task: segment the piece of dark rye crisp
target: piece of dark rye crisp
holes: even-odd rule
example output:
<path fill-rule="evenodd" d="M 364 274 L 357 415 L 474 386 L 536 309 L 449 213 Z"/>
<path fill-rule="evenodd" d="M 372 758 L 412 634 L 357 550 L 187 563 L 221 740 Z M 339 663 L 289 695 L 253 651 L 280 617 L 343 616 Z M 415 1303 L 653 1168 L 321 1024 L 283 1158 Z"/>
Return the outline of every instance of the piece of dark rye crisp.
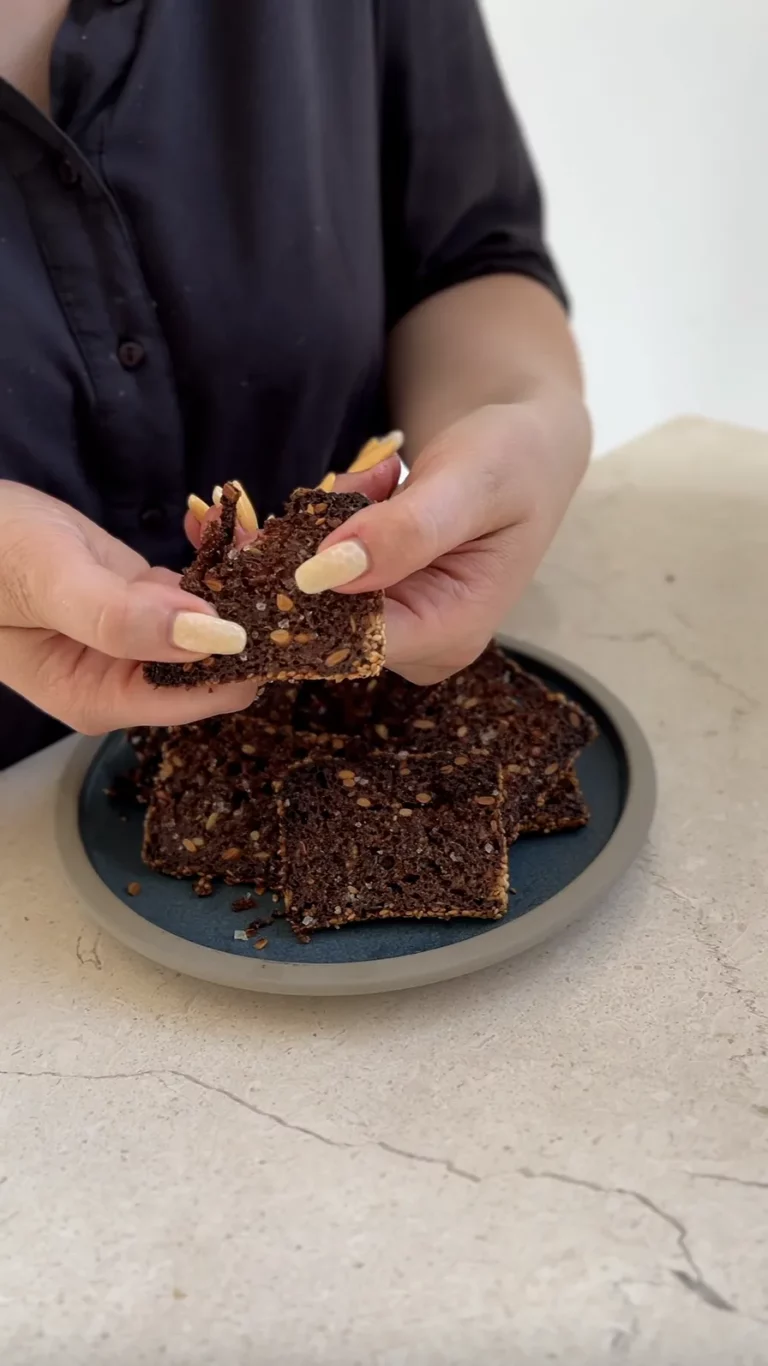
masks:
<path fill-rule="evenodd" d="M 597 738 L 598 730 L 593 718 L 571 698 L 550 689 L 538 678 L 513 665 L 511 670 L 510 681 L 515 707 L 501 735 L 505 780 L 521 776 L 529 781 L 528 798 L 519 810 L 521 829 L 525 829 L 547 805 L 550 799 L 557 796 L 561 804 L 570 784 L 562 780 L 572 773 L 571 796 L 573 801 L 573 784 L 579 792 L 573 765 L 583 750 Z"/>
<path fill-rule="evenodd" d="M 133 728 L 126 733 L 126 737 L 133 750 L 136 762 L 135 767 L 125 776 L 126 786 L 126 794 L 143 806 L 147 803 L 160 765 L 162 748 L 169 735 L 164 727 L 149 727 Z"/>
<path fill-rule="evenodd" d="M 366 757 L 311 759 L 291 769 L 278 793 L 284 895 L 289 922 L 299 936 L 322 928 L 343 926 L 353 922 L 397 918 L 501 918 L 508 909 L 508 856 L 499 765 L 494 759 L 444 753 L 400 759 L 391 754 L 370 754 Z M 457 768 L 455 757 L 465 760 Z"/>
<path fill-rule="evenodd" d="M 593 719 L 576 703 L 551 689 L 511 660 L 498 646 L 492 643 L 474 663 L 442 683 L 421 689 L 385 669 L 376 679 L 332 686 L 319 682 L 304 684 L 298 693 L 295 715 L 305 729 L 330 729 L 339 734 L 356 734 L 373 749 L 390 749 L 396 752 L 430 752 L 446 748 L 482 755 L 492 753 L 504 761 L 508 838 L 515 838 L 520 823 L 542 832 L 539 816 L 549 799 L 573 790 L 567 780 L 561 781 L 578 755 L 597 735 Z"/>
<path fill-rule="evenodd" d="M 124 777 L 124 795 L 144 806 L 149 799 L 160 764 L 163 745 L 174 735 L 187 732 L 214 737 L 223 724 L 234 724 L 234 718 L 241 716 L 250 720 L 260 720 L 278 727 L 291 724 L 296 699 L 297 687 L 283 684 L 273 684 L 264 688 L 246 712 L 233 714 L 227 718 L 215 717 L 183 727 L 138 727 L 130 729 L 126 735 L 136 757 L 136 767 Z"/>
<path fill-rule="evenodd" d="M 150 868 L 174 877 L 199 879 L 201 892 L 208 892 L 213 878 L 221 878 L 230 885 L 250 884 L 261 893 L 279 882 L 277 810 L 272 782 L 292 760 L 291 740 L 266 723 L 238 721 L 222 726 L 216 737 L 199 728 L 187 727 L 170 736 L 163 747 L 162 758 L 145 817 L 143 859 Z"/>
<path fill-rule="evenodd" d="M 442 732 L 441 722 L 452 723 L 457 709 L 480 707 L 487 709 L 489 701 L 499 710 L 497 699 L 502 692 L 505 711 L 510 707 L 510 663 L 496 647 L 489 647 L 472 666 L 442 683 L 426 687 L 417 686 L 385 668 L 376 678 L 333 685 L 317 681 L 303 684 L 298 691 L 294 723 L 305 729 L 329 729 L 337 733 L 366 734 L 373 747 L 394 746 L 424 738 L 426 748 L 435 748 Z M 451 733 L 462 723 L 463 714 Z M 414 734 L 413 721 L 419 722 Z"/>
<path fill-rule="evenodd" d="M 473 695 L 482 703 L 488 683 L 508 689 L 509 670 L 505 659 L 502 669 L 488 650 L 471 668 L 438 685 L 419 687 L 385 668 L 376 678 L 332 685 L 317 681 L 303 684 L 299 690 L 295 710 L 295 723 L 305 729 L 329 729 L 340 734 L 365 734 L 373 748 L 392 747 L 425 739 L 422 748 L 432 749 L 439 744 L 441 720 L 452 721 L 465 686 L 471 687 Z M 417 726 L 415 736 L 413 722 L 427 717 L 427 724 Z"/>
<path fill-rule="evenodd" d="M 294 712 L 294 725 L 299 729 L 310 731 L 330 731 L 336 734 L 360 735 L 372 721 L 378 693 L 385 681 L 394 676 L 384 669 L 379 677 L 331 684 L 320 681 L 305 682 L 299 687 Z"/>
<path fill-rule="evenodd" d="M 410 751 L 461 747 L 467 753 L 494 754 L 503 765 L 506 789 L 515 796 L 507 816 L 510 837 L 518 821 L 524 826 L 535 817 L 557 785 L 560 777 L 598 733 L 592 718 L 575 702 L 556 692 L 508 658 L 493 644 L 472 666 L 435 687 L 424 690 L 414 689 L 411 703 L 404 709 L 404 725 L 389 717 L 388 729 L 396 745 Z"/>
<path fill-rule="evenodd" d="M 260 893 L 280 888 L 279 841 L 275 789 L 293 764 L 315 753 L 339 754 L 357 741 L 324 733 L 301 734 L 288 726 L 276 726 L 247 711 L 168 731 L 145 820 L 143 856 L 149 867 L 173 877 L 197 879 L 197 894 L 209 895 L 216 877 L 231 885 L 252 884 Z"/>
<path fill-rule="evenodd" d="M 543 797 L 538 810 L 534 813 L 529 810 L 520 831 L 521 835 L 547 835 L 581 829 L 589 823 L 590 815 L 575 769 L 571 766 L 557 777 L 554 789 Z"/>
<path fill-rule="evenodd" d="M 145 677 L 156 686 L 194 686 L 258 678 L 266 682 L 295 682 L 307 679 L 339 680 L 372 677 L 381 671 L 384 654 L 384 600 L 381 591 L 347 595 L 330 591 L 314 595 L 303 594 L 293 580 L 298 566 L 313 556 L 326 536 L 369 502 L 363 495 L 327 493 L 317 490 L 298 490 L 292 495 L 281 518 L 269 518 L 259 536 L 241 549 L 233 545 L 239 490 L 229 483 L 223 488 L 220 519 L 206 528 L 196 559 L 182 577 L 181 587 L 214 605 L 222 618 L 239 622 L 248 634 L 246 649 L 238 656 L 209 656 L 201 662 L 145 665 Z"/>

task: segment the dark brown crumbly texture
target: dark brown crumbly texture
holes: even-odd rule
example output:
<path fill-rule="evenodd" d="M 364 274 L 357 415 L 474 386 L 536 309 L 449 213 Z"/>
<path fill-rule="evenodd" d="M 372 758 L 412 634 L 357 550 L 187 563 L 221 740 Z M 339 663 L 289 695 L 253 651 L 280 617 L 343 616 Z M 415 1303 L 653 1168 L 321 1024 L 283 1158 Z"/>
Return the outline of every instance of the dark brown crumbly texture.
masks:
<path fill-rule="evenodd" d="M 234 546 L 238 490 L 228 483 L 223 490 L 221 519 L 207 528 L 197 557 L 182 578 L 182 587 L 215 606 L 220 617 L 241 623 L 248 635 L 246 650 L 238 656 L 210 656 L 199 663 L 145 665 L 145 677 L 156 686 L 194 686 L 250 679 L 285 682 L 313 679 L 337 680 L 372 677 L 381 671 L 384 653 L 383 594 L 377 591 L 348 596 L 332 592 L 310 595 L 301 593 L 294 582 L 295 569 L 314 554 L 328 534 L 369 503 L 363 495 L 326 493 L 316 490 L 298 490 L 288 502 L 283 518 L 270 518 L 258 538 L 240 550 Z"/>
<path fill-rule="evenodd" d="M 496 647 L 490 647 L 473 666 L 435 688 L 419 689 L 387 671 L 371 679 L 269 685 L 246 712 L 168 731 L 143 731 L 132 736 L 146 795 L 154 782 L 157 790 L 147 821 L 146 860 L 155 868 L 175 876 L 195 878 L 198 895 L 210 895 L 215 878 L 276 891 L 281 885 L 276 796 L 290 769 L 289 783 L 296 782 L 292 766 L 306 756 L 343 756 L 342 768 L 355 779 L 340 780 L 343 792 L 365 795 L 367 766 L 383 754 L 397 770 L 398 782 L 409 780 L 408 767 L 440 761 L 442 782 L 452 778 L 457 813 L 466 805 L 464 775 L 481 773 L 483 764 L 502 765 L 505 833 L 509 845 L 521 834 L 544 835 L 585 825 L 589 817 L 572 761 L 597 732 L 592 721 L 579 707 L 509 661 Z M 367 890 L 342 877 L 343 887 L 382 893 L 379 906 L 364 912 L 336 897 L 323 924 L 376 916 L 433 914 L 433 910 L 414 903 L 397 912 L 381 898 L 398 880 L 389 875 L 381 888 L 377 854 L 373 852 Z M 327 843 L 329 868 L 358 846 L 348 830 L 337 834 L 331 821 Z M 475 911 L 433 903 L 436 915 L 485 914 Z M 313 897 L 314 914 L 326 915 L 330 904 Z M 406 887 L 421 893 L 423 869 Z M 210 832 L 199 830 L 218 811 Z M 304 855 L 300 846 L 298 876 L 303 876 Z M 355 820 L 363 820 L 367 807 L 354 811 Z M 259 830 L 259 842 L 250 841 L 250 830 Z M 167 746 L 159 778 L 161 745 Z M 286 845 L 286 862 L 297 855 Z M 436 873 L 426 854 L 425 870 Z M 439 894 L 426 882 L 428 896 Z M 293 918 L 298 933 L 307 930 Z M 333 908 L 342 905 L 341 921 Z"/>
<path fill-rule="evenodd" d="M 276 804 L 272 782 L 292 760 L 291 744 L 270 725 L 240 720 L 222 725 L 214 739 L 202 729 L 186 728 L 167 739 L 145 820 L 144 861 L 153 869 L 180 878 L 203 879 L 201 891 L 212 878 L 221 877 L 229 884 L 248 883 L 262 891 L 278 881 L 277 853 L 278 843 Z"/>
<path fill-rule="evenodd" d="M 590 813 L 575 770 L 572 766 L 557 777 L 555 788 L 543 799 L 540 809 L 534 814 L 528 814 L 520 833 L 531 835 L 546 835 L 583 828 L 589 823 Z"/>
<path fill-rule="evenodd" d="M 523 830 L 532 822 L 555 789 L 562 774 L 597 734 L 593 722 L 581 708 L 561 694 L 552 691 L 491 646 L 473 666 L 434 688 L 415 710 L 407 724 L 404 744 L 409 748 L 459 745 L 471 752 L 486 752 L 496 755 L 502 763 L 506 787 L 516 796 L 507 813 L 510 836 L 517 822 Z"/>
<path fill-rule="evenodd" d="M 272 683 L 264 689 L 247 710 L 247 715 L 252 718 L 279 727 L 292 724 L 297 692 L 296 686 L 283 683 Z"/>
<path fill-rule="evenodd" d="M 512 664 L 510 682 L 515 708 L 511 715 L 506 714 L 499 738 L 504 761 L 505 781 L 509 782 L 514 774 L 527 783 L 527 796 L 519 812 L 522 830 L 527 829 L 558 792 L 562 801 L 562 777 L 573 771 L 574 761 L 597 736 L 597 729 L 591 717 L 571 699 L 546 687 L 541 681 Z"/>
<path fill-rule="evenodd" d="M 202 742 L 202 736 L 213 743 L 222 725 L 237 724 L 234 720 L 235 715 L 281 727 L 291 725 L 297 694 L 297 687 L 284 684 L 273 684 L 263 690 L 246 711 L 223 718 L 216 717 L 184 727 L 153 727 L 133 728 L 126 733 L 136 757 L 136 767 L 128 777 L 128 790 L 134 799 L 144 806 L 148 803 L 160 765 L 163 746 L 173 736 L 187 733 L 196 735 Z"/>
<path fill-rule="evenodd" d="M 229 885 L 250 884 L 260 893 L 280 888 L 279 844 L 275 788 L 293 763 L 317 752 L 343 753 L 345 738 L 313 734 L 304 736 L 287 727 L 277 727 L 245 712 L 176 730 L 165 742 L 145 821 L 143 857 L 149 867 L 177 878 L 196 878 L 198 895 L 210 895 L 214 878 L 221 878 Z"/>
<path fill-rule="evenodd" d="M 535 822 L 578 755 L 597 736 L 593 720 L 575 703 L 552 690 L 514 663 L 496 645 L 491 645 L 474 664 L 441 684 L 422 689 L 385 670 L 379 678 L 361 684 L 349 683 L 332 688 L 319 683 L 300 689 L 296 710 L 306 728 L 331 728 L 338 733 L 357 733 L 373 748 L 415 753 L 458 748 L 472 756 L 494 755 L 503 762 L 507 795 L 507 825 L 509 839 Z"/>
<path fill-rule="evenodd" d="M 289 921 L 297 934 L 359 921 L 400 917 L 448 919 L 462 917 L 500 919 L 507 911 L 508 857 L 499 766 L 492 758 L 473 759 L 455 752 L 399 759 L 391 754 L 369 755 L 361 760 L 314 758 L 291 769 L 279 792 L 279 804 L 284 893 Z M 456 767 L 456 757 L 466 761 Z"/>
<path fill-rule="evenodd" d="M 168 732 L 163 727 L 146 727 L 131 729 L 126 735 L 133 749 L 136 760 L 136 766 L 129 776 L 129 782 L 132 786 L 134 799 L 143 805 L 147 803 L 160 765 L 162 748 L 168 736 Z"/>
<path fill-rule="evenodd" d="M 336 734 L 361 735 L 378 719 L 378 704 L 382 691 L 395 676 L 384 669 L 379 677 L 330 685 L 322 681 L 306 682 L 299 687 L 294 713 L 294 723 L 297 728 L 307 731 L 329 731 Z"/>

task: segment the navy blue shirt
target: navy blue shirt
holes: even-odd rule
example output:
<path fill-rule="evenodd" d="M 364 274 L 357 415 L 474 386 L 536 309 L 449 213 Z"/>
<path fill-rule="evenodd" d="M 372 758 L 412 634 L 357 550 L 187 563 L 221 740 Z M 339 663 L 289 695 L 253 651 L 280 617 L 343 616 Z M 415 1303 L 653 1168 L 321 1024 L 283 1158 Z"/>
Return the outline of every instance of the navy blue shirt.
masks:
<path fill-rule="evenodd" d="M 243 479 L 261 511 L 276 510 L 295 485 L 316 483 L 329 468 L 345 466 L 369 435 L 388 426 L 384 380 L 387 331 L 418 302 L 451 284 L 496 272 L 523 273 L 563 295 L 543 240 L 540 194 L 524 143 L 503 91 L 474 0 L 74 0 L 54 47 L 51 118 L 0 80 L 0 476 L 35 486 L 72 504 L 154 562 L 180 568 L 187 554 L 181 526 L 186 496 L 235 475 Z M 0 688 L 0 767 L 55 737 L 60 728 Z"/>

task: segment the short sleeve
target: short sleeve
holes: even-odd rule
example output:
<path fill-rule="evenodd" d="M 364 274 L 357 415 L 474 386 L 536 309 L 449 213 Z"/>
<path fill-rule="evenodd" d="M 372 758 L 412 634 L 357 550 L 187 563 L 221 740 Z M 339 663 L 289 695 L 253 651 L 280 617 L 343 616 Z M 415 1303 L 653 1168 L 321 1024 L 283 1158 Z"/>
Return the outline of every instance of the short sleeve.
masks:
<path fill-rule="evenodd" d="M 523 133 L 506 95 L 476 0 L 378 0 L 382 93 L 382 206 L 389 324 L 393 324 L 428 296 L 466 280 L 498 273 L 521 274 L 541 282 L 567 307 L 566 293 L 545 242 L 542 195 Z"/>

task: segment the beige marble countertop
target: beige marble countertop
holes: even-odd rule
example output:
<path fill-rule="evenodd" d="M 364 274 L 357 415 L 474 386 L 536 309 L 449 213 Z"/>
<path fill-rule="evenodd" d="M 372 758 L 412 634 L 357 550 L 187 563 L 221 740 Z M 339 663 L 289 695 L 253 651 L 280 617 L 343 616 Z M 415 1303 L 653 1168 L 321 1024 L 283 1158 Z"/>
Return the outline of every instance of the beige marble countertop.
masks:
<path fill-rule="evenodd" d="M 622 696 L 645 726 L 659 762 L 660 805 L 650 846 L 634 870 L 591 917 L 545 948 L 480 976 L 397 996 L 329 1001 L 261 998 L 208 987 L 145 963 L 94 930 L 65 884 L 52 836 L 52 796 L 67 744 L 0 777 L 0 1360 L 4 1366 L 311 1366 L 515 1366 L 521 1363 L 765 1366 L 768 1343 L 768 435 L 682 419 L 595 465 L 540 579 L 512 620 L 512 629 L 581 663 Z"/>

